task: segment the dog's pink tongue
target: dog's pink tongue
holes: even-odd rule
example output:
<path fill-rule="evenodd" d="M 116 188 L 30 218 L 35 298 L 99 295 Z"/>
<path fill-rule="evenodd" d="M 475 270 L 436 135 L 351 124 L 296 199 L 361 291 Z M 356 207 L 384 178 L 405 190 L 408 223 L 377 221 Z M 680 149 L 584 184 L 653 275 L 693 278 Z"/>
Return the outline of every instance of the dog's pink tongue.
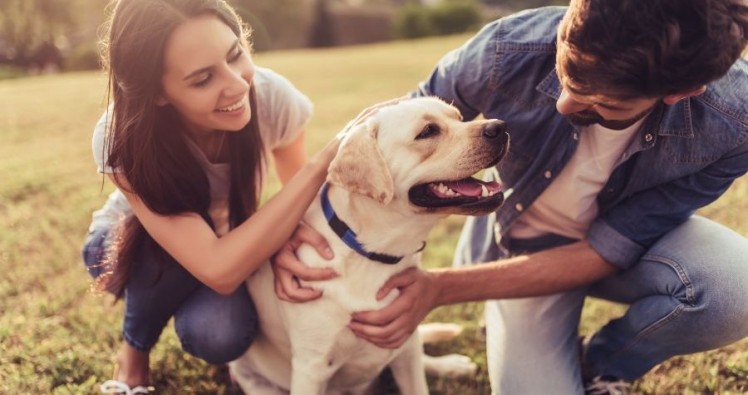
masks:
<path fill-rule="evenodd" d="M 471 178 L 467 178 L 462 180 L 448 182 L 444 182 L 445 185 L 454 191 L 465 196 L 477 197 L 482 195 L 482 186 L 485 186 L 488 191 L 492 194 L 500 190 L 500 184 L 496 182 L 486 182 Z"/>

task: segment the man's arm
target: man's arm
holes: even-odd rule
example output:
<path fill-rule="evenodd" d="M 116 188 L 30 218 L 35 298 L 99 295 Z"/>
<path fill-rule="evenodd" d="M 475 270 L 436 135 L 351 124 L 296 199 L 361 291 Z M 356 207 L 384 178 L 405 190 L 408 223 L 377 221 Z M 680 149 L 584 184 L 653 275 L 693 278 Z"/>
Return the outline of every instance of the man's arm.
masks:
<path fill-rule="evenodd" d="M 605 262 L 584 240 L 576 243 L 531 254 L 518 256 L 486 264 L 465 267 L 458 269 L 448 269 L 433 272 L 440 292 L 436 301 L 436 306 L 472 301 L 526 297 L 547 295 L 572 289 L 595 282 L 616 272 L 616 267 Z"/>
<path fill-rule="evenodd" d="M 515 298 L 546 295 L 568 290 L 593 283 L 616 272 L 616 268 L 602 259 L 584 240 L 576 243 L 535 253 L 469 267 L 438 269 L 425 272 L 417 270 L 407 270 L 391 278 L 382 288 L 377 297 L 383 297 L 394 289 L 400 289 L 401 295 L 388 306 L 378 311 L 355 313 L 349 327 L 359 336 L 381 347 L 390 348 L 399 347 L 433 308 L 444 305 L 481 300 Z"/>

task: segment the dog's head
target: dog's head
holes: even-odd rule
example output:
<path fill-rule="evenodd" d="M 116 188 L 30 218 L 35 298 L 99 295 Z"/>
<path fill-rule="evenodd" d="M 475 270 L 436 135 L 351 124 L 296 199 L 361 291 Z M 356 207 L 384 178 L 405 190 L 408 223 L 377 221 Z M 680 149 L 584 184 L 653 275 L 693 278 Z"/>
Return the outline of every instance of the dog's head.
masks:
<path fill-rule="evenodd" d="M 345 136 L 338 153 L 329 168 L 328 181 L 351 192 L 367 196 L 384 204 L 407 204 L 412 211 L 476 215 L 488 213 L 499 207 L 503 201 L 501 186 L 495 182 L 484 182 L 471 177 L 477 172 L 497 164 L 507 151 L 509 140 L 505 124 L 498 120 L 487 120 L 463 122 L 458 110 L 439 99 L 430 97 L 405 100 L 393 105 L 384 107 L 354 128 Z"/>

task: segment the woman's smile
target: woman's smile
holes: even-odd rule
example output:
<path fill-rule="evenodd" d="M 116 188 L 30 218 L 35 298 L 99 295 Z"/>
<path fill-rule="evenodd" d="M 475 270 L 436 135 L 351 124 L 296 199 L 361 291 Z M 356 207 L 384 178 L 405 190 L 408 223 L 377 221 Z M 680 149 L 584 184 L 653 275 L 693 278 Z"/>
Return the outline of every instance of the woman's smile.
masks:
<path fill-rule="evenodd" d="M 218 108 L 216 111 L 223 113 L 231 113 L 238 112 L 240 113 L 244 111 L 245 105 L 247 101 L 247 96 L 246 96 L 241 99 L 235 103 L 228 106 L 222 108 Z"/>

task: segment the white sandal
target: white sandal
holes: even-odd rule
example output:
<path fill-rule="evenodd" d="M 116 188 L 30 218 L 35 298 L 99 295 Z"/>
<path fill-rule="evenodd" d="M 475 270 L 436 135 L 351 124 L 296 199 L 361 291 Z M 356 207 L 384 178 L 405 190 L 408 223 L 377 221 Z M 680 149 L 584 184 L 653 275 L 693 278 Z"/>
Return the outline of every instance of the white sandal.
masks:
<path fill-rule="evenodd" d="M 115 380 L 109 380 L 100 385 L 100 391 L 105 394 L 114 394 L 131 395 L 148 394 L 155 391 L 155 388 L 152 386 L 137 386 L 132 388 L 123 382 Z"/>

